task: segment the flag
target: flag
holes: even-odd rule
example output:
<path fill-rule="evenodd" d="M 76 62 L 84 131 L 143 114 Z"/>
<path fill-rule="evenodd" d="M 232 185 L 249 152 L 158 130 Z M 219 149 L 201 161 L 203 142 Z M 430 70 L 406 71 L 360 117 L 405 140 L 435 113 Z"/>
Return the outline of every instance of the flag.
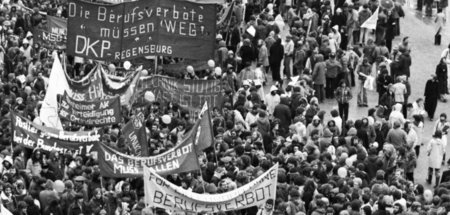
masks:
<path fill-rule="evenodd" d="M 197 129 L 197 130 L 195 142 L 195 146 L 197 154 L 202 153 L 204 149 L 205 149 L 213 145 L 214 140 L 212 126 L 210 111 L 210 110 L 206 101 L 199 115 L 199 120 L 195 123 L 200 125 L 193 127 Z"/>
<path fill-rule="evenodd" d="M 126 123 L 122 130 L 125 138 L 125 142 L 129 144 L 131 146 L 132 150 L 132 154 L 135 156 L 145 157 L 148 156 L 148 145 L 147 141 L 146 128 L 144 125 L 144 116 L 142 112 L 141 112 L 131 118 L 127 124 Z"/>
<path fill-rule="evenodd" d="M 234 1 L 226 8 L 225 9 L 220 19 L 217 24 L 218 25 L 220 25 L 224 23 L 230 19 L 231 19 L 233 12 L 235 4 L 235 1 Z"/>
<path fill-rule="evenodd" d="M 367 19 L 361 26 L 361 28 L 374 29 L 376 29 L 378 19 L 379 11 L 379 6 L 374 13 L 373 12 L 372 16 Z"/>
<path fill-rule="evenodd" d="M 56 128 L 61 130 L 63 129 L 58 113 L 58 105 L 57 96 L 58 94 L 63 95 L 65 91 L 70 89 L 62 66 L 58 56 L 55 51 L 53 54 L 54 61 L 52 66 L 51 73 L 49 79 L 49 84 L 43 102 L 42 106 L 40 110 L 40 114 L 39 116 L 42 122 L 48 127 Z"/>

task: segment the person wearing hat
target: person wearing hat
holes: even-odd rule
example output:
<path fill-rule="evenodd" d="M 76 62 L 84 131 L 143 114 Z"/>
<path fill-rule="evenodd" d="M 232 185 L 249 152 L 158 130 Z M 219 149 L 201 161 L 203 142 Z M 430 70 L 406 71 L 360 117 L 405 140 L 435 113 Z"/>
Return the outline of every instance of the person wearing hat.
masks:
<path fill-rule="evenodd" d="M 78 194 L 84 195 L 83 196 L 83 198 L 85 202 L 87 202 L 89 201 L 88 194 L 88 187 L 86 183 L 86 178 L 83 176 L 77 176 L 73 178 L 74 184 L 74 191 Z"/>
<path fill-rule="evenodd" d="M 267 110 L 270 115 L 272 115 L 274 111 L 276 106 L 280 103 L 280 97 L 277 93 L 278 89 L 275 85 L 272 85 L 270 88 L 269 92 L 266 96 L 265 98 L 265 102 L 267 105 Z"/>

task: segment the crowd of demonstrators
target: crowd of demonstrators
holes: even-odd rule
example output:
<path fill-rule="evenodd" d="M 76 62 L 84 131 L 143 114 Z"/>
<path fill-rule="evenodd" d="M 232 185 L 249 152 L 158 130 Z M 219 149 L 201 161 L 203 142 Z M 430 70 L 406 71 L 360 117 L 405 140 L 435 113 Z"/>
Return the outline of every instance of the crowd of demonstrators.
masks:
<path fill-rule="evenodd" d="M 406 36 L 398 46 L 391 43 L 400 33 L 400 19 L 404 14 L 399 3 L 391 9 L 380 8 L 376 31 L 361 26 L 378 9 L 379 1 L 274 1 L 249 1 L 245 4 L 236 0 L 231 19 L 217 37 L 217 54 L 207 70 L 200 72 L 188 65 L 182 79 L 220 79 L 224 88 L 224 104 L 212 110 L 214 146 L 206 150 L 201 171 L 171 175 L 167 177 L 171 182 L 194 192 L 208 194 L 223 193 L 240 187 L 263 173 L 276 163 L 280 164 L 276 200 L 267 202 L 264 206 L 225 213 L 257 215 L 284 214 L 292 215 L 307 214 L 446 214 L 450 211 L 450 183 L 440 183 L 442 166 L 446 159 L 445 153 L 449 124 L 446 113 L 439 114 L 439 120 L 432 126 L 433 134 L 424 133 L 425 118 L 434 119 L 437 102 L 446 94 L 447 71 L 444 63 L 449 63 L 448 49 L 436 71 L 436 75 L 426 83 L 424 99 L 410 101 L 411 89 L 410 83 L 411 47 Z M 169 214 L 173 212 L 147 207 L 143 201 L 143 184 L 141 178 L 102 178 L 96 156 L 25 149 L 11 142 L 11 110 L 36 122 L 53 60 L 52 51 L 33 41 L 32 28 L 43 24 L 44 16 L 40 11 L 51 15 L 67 17 L 67 8 L 64 2 L 45 3 L 41 2 L 3 1 L 1 7 L 1 76 L 0 99 L 1 104 L 0 185 L 1 215 L 7 210 L 19 215 L 82 215 Z M 144 112 L 148 134 L 149 155 L 161 154 L 176 145 L 193 125 L 192 118 L 176 104 L 154 103 L 142 108 L 134 108 L 124 115 L 124 123 L 134 114 Z M 121 134 L 120 124 L 103 128 L 102 141 L 121 152 L 128 153 L 130 145 Z M 427 182 L 436 186 L 429 191 L 415 181 L 414 172 L 420 152 L 426 154 L 429 168 Z M 370 106 L 367 116 L 353 119 L 349 117 L 349 105 L 355 101 L 361 108 Z M 94 67 L 90 64 L 68 64 L 68 69 L 81 76 Z M 320 106 L 327 99 L 335 99 L 338 108 L 330 111 L 331 120 Z M 379 96 L 377 104 L 368 104 L 367 91 L 375 88 Z M 251 25 L 255 30 L 254 36 L 246 31 Z M 276 19 L 278 14 L 285 20 L 281 25 Z M 170 116 L 169 124 L 161 116 Z M 357 94 L 352 94 L 352 88 L 357 86 Z M 269 87 L 269 93 L 264 92 L 264 85 Z"/>

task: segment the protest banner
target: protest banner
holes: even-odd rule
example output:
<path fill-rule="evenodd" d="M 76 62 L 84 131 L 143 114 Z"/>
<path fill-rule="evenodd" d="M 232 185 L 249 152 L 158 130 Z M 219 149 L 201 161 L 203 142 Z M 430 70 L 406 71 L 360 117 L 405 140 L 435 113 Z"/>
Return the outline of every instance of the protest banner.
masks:
<path fill-rule="evenodd" d="M 35 42 L 38 42 L 45 47 L 50 48 L 52 48 L 56 46 L 65 46 L 67 39 L 67 20 L 66 20 L 62 18 L 51 16 L 46 16 L 47 22 L 47 24 L 42 28 L 35 28 L 34 31 L 34 38 Z"/>
<path fill-rule="evenodd" d="M 208 60 L 214 55 L 216 24 L 216 4 L 201 4 L 188 1 L 168 0 L 141 0 L 111 5 L 99 4 L 74 0 L 70 0 L 68 7 L 68 23 L 71 27 L 68 31 L 67 50 L 70 55 L 97 60 L 116 61 L 122 61 L 144 56 L 155 55 Z"/>
<path fill-rule="evenodd" d="M 222 89 L 220 80 L 194 80 L 178 79 L 162 76 L 149 76 L 141 79 L 137 86 L 137 92 L 139 92 L 135 102 L 141 104 L 145 103 L 143 94 L 147 91 L 151 91 L 155 96 L 155 100 L 161 103 L 166 103 L 170 102 L 178 104 L 182 108 L 189 111 L 191 116 L 197 116 L 206 101 L 211 107 L 217 107 L 221 108 L 223 96 L 222 93 Z"/>
<path fill-rule="evenodd" d="M 21 116 L 11 111 L 11 117 L 13 132 L 13 142 L 14 142 L 24 147 L 32 149 L 39 148 L 45 151 L 57 151 L 63 153 L 70 151 L 72 151 L 77 154 L 86 154 L 90 152 L 95 143 L 100 141 L 100 135 L 98 131 L 94 131 L 88 132 L 84 131 L 78 132 L 69 132 L 46 127 L 38 125 Z"/>
<path fill-rule="evenodd" d="M 67 92 L 65 92 L 61 100 L 60 108 L 58 112 L 60 117 L 69 121 L 75 124 L 92 126 L 97 127 L 108 125 L 117 124 L 121 121 L 121 113 L 120 98 L 118 97 L 113 98 L 109 99 L 98 100 L 84 101 L 78 101 L 74 100 L 68 96 Z"/>
<path fill-rule="evenodd" d="M 245 209 L 250 207 L 263 205 L 269 199 L 275 200 L 276 194 L 277 177 L 278 171 L 278 163 L 265 173 L 249 183 L 235 190 L 219 194 L 200 194 L 189 191 L 168 181 L 159 175 L 153 170 L 149 168 L 144 168 L 144 182 L 145 202 L 151 206 L 175 211 L 180 211 L 198 213 L 213 213 L 222 212 Z"/>
<path fill-rule="evenodd" d="M 63 129 L 58 113 L 58 107 L 57 96 L 62 95 L 66 92 L 73 100 L 80 101 L 106 99 L 120 96 L 120 105 L 130 106 L 132 102 L 131 99 L 132 99 L 136 89 L 136 85 L 139 80 L 141 75 L 140 71 L 135 71 L 125 79 L 121 79 L 113 77 L 110 75 L 104 75 L 104 68 L 100 65 L 98 65 L 91 70 L 91 72 L 80 80 L 72 80 L 64 70 L 58 56 L 54 53 L 54 61 L 49 79 L 49 83 L 41 110 L 40 111 L 40 118 L 45 124 L 47 126 L 60 129 Z"/>
<path fill-rule="evenodd" d="M 125 144 L 131 146 L 132 151 L 131 152 L 132 155 L 141 157 L 148 156 L 148 145 L 146 131 L 146 127 L 144 126 L 145 118 L 144 114 L 141 112 L 136 115 L 131 117 L 129 121 L 122 129 L 123 136 L 125 137 Z"/>
<path fill-rule="evenodd" d="M 221 5 L 225 3 L 225 0 L 186 0 L 188 1 L 200 3 L 205 4 L 219 4 Z M 137 1 L 135 0 L 100 0 L 98 1 L 112 4 L 117 4 L 127 2 Z M 187 1 L 185 0 L 179 0 L 182 1 Z"/>
<path fill-rule="evenodd" d="M 126 155 L 111 148 L 102 143 L 97 143 L 98 158 L 101 174 L 105 177 L 142 177 L 144 167 L 149 167 L 155 170 L 159 175 L 166 175 L 196 170 L 200 169 L 197 156 L 194 149 L 194 142 L 196 129 L 192 129 L 186 136 L 181 143 L 161 154 L 149 157 L 141 157 Z"/>

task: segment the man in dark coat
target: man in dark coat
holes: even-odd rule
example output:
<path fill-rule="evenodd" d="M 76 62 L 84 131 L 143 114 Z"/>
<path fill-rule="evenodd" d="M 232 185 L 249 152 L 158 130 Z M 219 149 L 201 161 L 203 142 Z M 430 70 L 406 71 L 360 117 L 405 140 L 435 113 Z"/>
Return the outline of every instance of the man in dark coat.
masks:
<path fill-rule="evenodd" d="M 433 75 L 431 79 L 428 80 L 426 84 L 424 96 L 425 96 L 425 109 L 427 112 L 430 120 L 432 121 L 434 116 L 435 111 L 437 106 L 438 99 L 440 98 L 439 91 L 439 83 L 437 77 Z"/>
<path fill-rule="evenodd" d="M 439 91 L 440 97 L 443 101 L 444 99 L 444 97 L 442 97 L 446 94 L 449 94 L 448 87 L 448 75 L 447 66 L 443 59 L 441 59 L 440 63 L 437 65 L 436 70 L 436 76 L 438 80 L 439 86 Z"/>
<path fill-rule="evenodd" d="M 282 83 L 281 80 L 280 70 L 281 62 L 283 58 L 284 54 L 284 48 L 282 44 L 281 43 L 281 39 L 279 38 L 277 38 L 276 42 L 272 45 L 269 51 L 269 58 L 270 70 L 272 71 L 272 75 L 273 81 L 277 81 L 281 83 Z"/>
<path fill-rule="evenodd" d="M 292 120 L 291 113 L 289 106 L 288 107 L 289 99 L 286 97 L 281 97 L 280 102 L 275 108 L 274 111 L 273 116 L 278 119 L 280 120 L 279 129 L 282 132 L 280 132 L 283 136 L 287 135 L 287 134 L 289 130 L 289 126 L 291 123 L 291 118 Z"/>
<path fill-rule="evenodd" d="M 410 52 L 409 50 L 404 47 L 399 47 L 399 51 L 401 52 L 401 56 L 400 54 L 399 59 L 400 70 L 398 75 L 406 75 L 409 79 L 410 75 L 411 57 L 409 52 Z"/>
<path fill-rule="evenodd" d="M 246 65 L 250 65 L 251 63 L 255 58 L 255 53 L 251 43 L 250 39 L 244 39 L 243 44 L 244 45 L 240 48 L 239 55 L 241 57 L 242 61 L 241 64 L 243 69 L 245 66 Z M 239 69 L 238 71 L 240 71 Z"/>

